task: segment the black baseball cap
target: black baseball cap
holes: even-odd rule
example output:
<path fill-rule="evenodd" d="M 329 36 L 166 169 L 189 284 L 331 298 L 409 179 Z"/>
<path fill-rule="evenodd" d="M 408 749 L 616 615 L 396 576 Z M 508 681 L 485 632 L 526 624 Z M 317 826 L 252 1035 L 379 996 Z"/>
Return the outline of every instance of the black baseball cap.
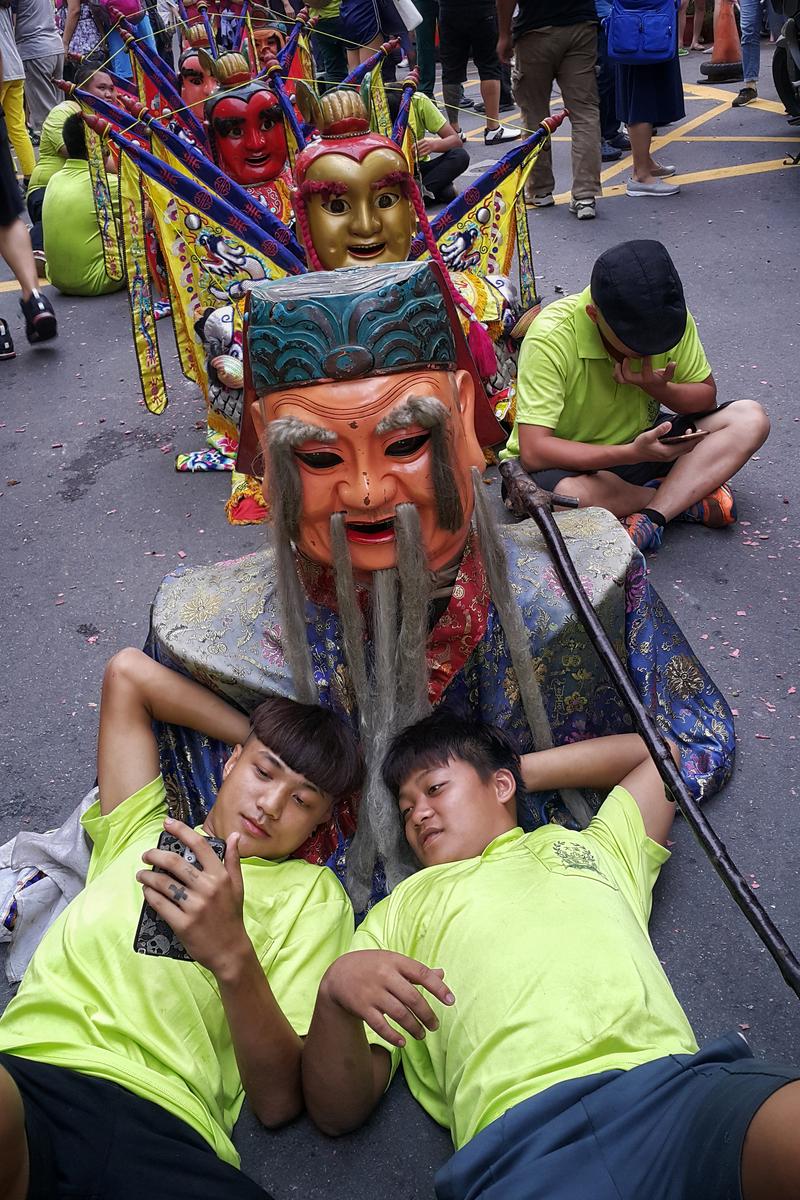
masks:
<path fill-rule="evenodd" d="M 658 241 L 641 239 L 624 242 L 608 249 L 596 260 L 591 276 L 590 289 L 593 302 L 614 334 L 623 344 L 642 356 L 663 353 L 676 346 L 683 336 L 686 328 L 687 312 L 682 283 L 674 264 L 664 245 Z"/>

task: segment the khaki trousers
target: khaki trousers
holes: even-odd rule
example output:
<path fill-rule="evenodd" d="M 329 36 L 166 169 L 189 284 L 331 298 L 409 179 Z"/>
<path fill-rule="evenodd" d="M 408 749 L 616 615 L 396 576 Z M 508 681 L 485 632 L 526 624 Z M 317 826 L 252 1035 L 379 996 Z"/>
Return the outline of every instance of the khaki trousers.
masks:
<path fill-rule="evenodd" d="M 550 112 L 550 99 L 553 81 L 558 82 L 571 124 L 572 192 L 573 199 L 592 199 L 600 195 L 601 141 L 598 94 L 595 69 L 597 60 L 597 25 L 593 22 L 583 22 L 575 25 L 560 27 L 552 26 L 528 32 L 515 43 L 512 79 L 514 96 L 521 109 L 525 126 L 533 131 Z M 541 150 L 526 184 L 526 197 L 552 193 L 555 187 L 550 144 Z"/>

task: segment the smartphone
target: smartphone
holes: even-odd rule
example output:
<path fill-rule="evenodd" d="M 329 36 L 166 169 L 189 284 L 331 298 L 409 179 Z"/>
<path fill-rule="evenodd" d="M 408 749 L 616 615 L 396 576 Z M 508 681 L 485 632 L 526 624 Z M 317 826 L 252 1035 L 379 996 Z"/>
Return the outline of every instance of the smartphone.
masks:
<path fill-rule="evenodd" d="M 169 958 L 189 962 L 194 961 L 166 920 L 157 913 L 148 902 L 144 900 L 132 948 L 138 953 Z M 156 849 L 177 853 L 199 870 L 203 869 L 194 852 L 178 838 L 165 831 L 160 834 Z M 226 842 L 213 836 L 204 839 L 220 860 L 224 860 Z M 167 873 L 162 868 L 153 867 L 154 872 Z"/>
<path fill-rule="evenodd" d="M 711 431 L 704 429 L 699 430 L 693 430 L 681 435 L 676 436 L 668 435 L 658 439 L 661 444 L 668 445 L 680 445 L 701 440 Z"/>

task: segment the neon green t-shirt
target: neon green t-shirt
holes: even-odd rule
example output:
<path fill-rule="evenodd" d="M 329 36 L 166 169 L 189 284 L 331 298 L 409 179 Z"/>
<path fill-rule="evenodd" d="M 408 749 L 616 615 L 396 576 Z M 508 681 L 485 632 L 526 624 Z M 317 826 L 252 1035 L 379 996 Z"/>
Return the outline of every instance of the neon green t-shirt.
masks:
<path fill-rule="evenodd" d="M 548 824 L 527 835 L 518 827 L 495 839 L 479 858 L 424 869 L 401 884 L 369 913 L 355 935 L 352 949 L 388 949 L 442 969 L 456 999 L 452 1008 L 431 1000 L 441 1025 L 420 1042 L 408 1036 L 403 1051 L 396 1050 L 368 1029 L 369 1040 L 391 1051 L 395 1066 L 400 1057 L 409 1089 L 426 1111 L 449 1130 L 458 1149 L 511 1107 L 560 1082 L 613 1069 L 628 1069 L 666 1055 L 696 1052 L 695 1038 L 648 937 L 652 887 L 669 852 L 646 836 L 640 812 L 629 792 L 618 786 L 583 833 Z"/>
<path fill-rule="evenodd" d="M 63 168 L 67 159 L 58 152 L 64 148 L 63 133 L 63 126 L 69 116 L 80 111 L 80 106 L 76 101 L 66 100 L 53 107 L 42 124 L 38 159 L 29 181 L 28 192 L 46 186 L 50 178 Z"/>
<path fill-rule="evenodd" d="M 418 142 L 430 134 L 438 135 L 443 126 L 447 123 L 447 119 L 432 100 L 425 93 L 415 92 L 412 97 L 409 115 L 409 128 L 415 141 Z M 427 161 L 431 155 L 421 157 L 420 161 Z"/>
<path fill-rule="evenodd" d="M 243 1101 L 242 1086 L 224 1010 L 214 976 L 199 964 L 141 955 L 132 949 L 142 903 L 142 890 L 135 878 L 144 850 L 154 847 L 163 826 L 167 797 L 159 777 L 104 817 L 97 802 L 85 813 L 82 823 L 94 842 L 86 886 L 46 932 L 27 970 L 18 993 L 0 1019 L 0 1050 L 111 1081 L 171 1112 L 202 1135 L 222 1159 L 238 1166 L 239 1157 L 229 1138 Z M 251 857 L 242 861 L 245 925 L 278 1004 L 299 1036 L 307 1033 L 320 980 L 330 963 L 348 946 L 354 926 L 350 902 L 332 871 L 295 860 L 273 862 Z"/>
<path fill-rule="evenodd" d="M 546 307 L 533 321 L 523 341 L 518 361 L 516 421 L 506 447 L 501 453 L 500 458 L 519 457 L 519 426 L 524 423 L 552 429 L 557 437 L 589 444 L 621 445 L 629 443 L 657 420 L 660 404 L 635 384 L 617 384 L 613 379 L 614 362 L 605 350 L 596 325 L 585 311 L 592 298 L 588 287 L 582 293 L 564 298 Z M 683 339 L 668 352 L 652 356 L 653 369 L 661 370 L 672 360 L 676 363 L 674 383 L 695 383 L 704 381 L 712 372 L 697 332 L 695 321 L 689 312 Z M 641 360 L 631 360 L 632 370 L 640 372 Z"/>
<path fill-rule="evenodd" d="M 69 295 L 94 296 L 117 291 L 125 286 L 125 280 L 112 280 L 106 273 L 101 235 L 96 212 L 89 165 L 86 160 L 69 158 L 47 184 L 42 211 L 42 222 L 48 278 L 62 293 Z M 119 225 L 119 202 L 116 176 L 109 175 L 109 185 L 114 216 Z"/>
<path fill-rule="evenodd" d="M 311 9 L 312 15 L 317 14 L 321 20 L 330 20 L 340 16 L 341 0 L 329 0 L 331 1 L 318 8 L 313 6 Z"/>

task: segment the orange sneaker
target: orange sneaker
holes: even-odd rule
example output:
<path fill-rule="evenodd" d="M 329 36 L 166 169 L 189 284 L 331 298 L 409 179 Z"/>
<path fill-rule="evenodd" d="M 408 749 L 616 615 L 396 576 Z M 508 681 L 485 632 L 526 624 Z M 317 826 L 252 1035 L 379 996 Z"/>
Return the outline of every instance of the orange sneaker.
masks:
<path fill-rule="evenodd" d="M 736 522 L 737 514 L 735 499 L 730 485 L 726 483 L 719 487 L 678 516 L 678 520 L 702 524 L 710 528 L 721 528 Z"/>
<path fill-rule="evenodd" d="M 623 519 L 622 523 L 634 543 L 642 552 L 647 551 L 654 553 L 658 550 L 662 543 L 664 529 L 642 512 L 637 512 Z"/>

